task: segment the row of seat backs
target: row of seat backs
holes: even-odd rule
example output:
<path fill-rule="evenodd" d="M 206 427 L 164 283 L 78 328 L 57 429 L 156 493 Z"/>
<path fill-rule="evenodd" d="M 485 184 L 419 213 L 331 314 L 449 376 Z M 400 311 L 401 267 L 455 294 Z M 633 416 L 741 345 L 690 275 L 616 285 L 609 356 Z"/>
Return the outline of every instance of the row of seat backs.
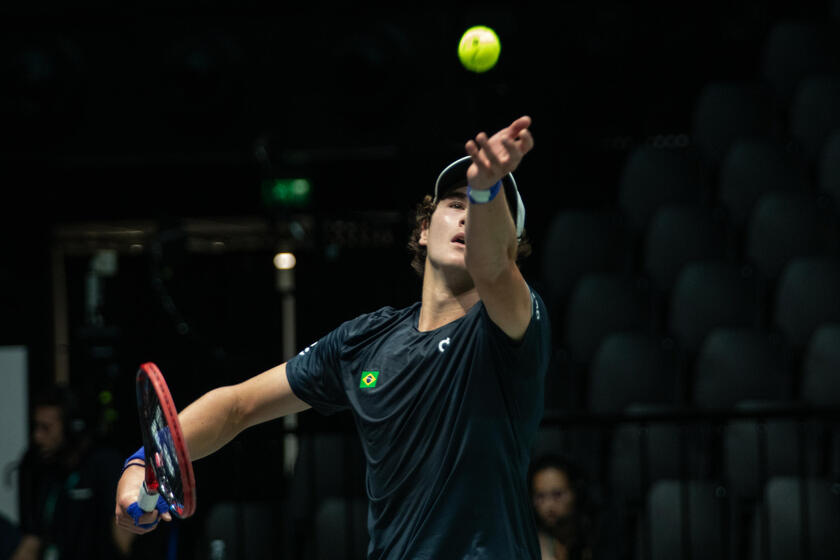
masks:
<path fill-rule="evenodd" d="M 792 560 L 796 559 L 827 560 L 840 557 L 840 485 L 837 481 L 821 478 L 773 477 L 764 487 L 761 507 L 745 512 L 728 499 L 726 489 L 711 481 L 688 480 L 663 480 L 653 486 L 648 494 L 643 521 L 638 525 L 637 556 L 639 560 L 670 560 L 680 558 L 702 558 L 766 560 Z"/>

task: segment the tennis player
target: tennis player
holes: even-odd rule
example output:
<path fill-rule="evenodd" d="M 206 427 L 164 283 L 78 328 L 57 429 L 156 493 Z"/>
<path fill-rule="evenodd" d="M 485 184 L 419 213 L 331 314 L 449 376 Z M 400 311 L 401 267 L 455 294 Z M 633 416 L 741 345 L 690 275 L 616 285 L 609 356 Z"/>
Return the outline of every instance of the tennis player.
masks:
<path fill-rule="evenodd" d="M 213 453 L 250 426 L 311 408 L 325 414 L 351 409 L 361 440 L 367 464 L 369 559 L 539 559 L 540 552 L 526 479 L 531 446 L 543 413 L 543 381 L 549 358 L 550 338 L 548 317 L 541 298 L 527 285 L 516 263 L 523 248 L 524 207 L 512 173 L 534 144 L 526 115 L 490 137 L 483 132 L 465 144 L 467 156 L 449 165 L 438 177 L 433 197 L 428 195 L 418 209 L 418 225 L 412 240 L 423 277 L 421 301 L 404 309 L 386 307 L 347 321 L 289 361 L 239 384 L 212 390 L 185 408 L 179 416 L 191 457 L 197 459 Z M 116 511 L 117 524 L 135 533 L 146 533 L 125 511 L 137 498 L 144 476 L 142 460 L 131 459 L 118 484 Z M 154 523 L 159 514 L 152 512 L 140 519 L 141 524 Z"/>

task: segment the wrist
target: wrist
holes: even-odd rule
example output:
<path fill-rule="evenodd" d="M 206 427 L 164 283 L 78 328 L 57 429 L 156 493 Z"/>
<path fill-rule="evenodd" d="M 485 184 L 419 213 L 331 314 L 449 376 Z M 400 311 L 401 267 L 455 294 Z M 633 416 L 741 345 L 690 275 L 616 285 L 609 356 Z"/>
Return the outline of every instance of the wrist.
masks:
<path fill-rule="evenodd" d="M 139 466 L 145 466 L 145 450 L 142 445 L 137 451 L 125 460 L 123 467 L 123 471 L 130 466 L 134 465 Z"/>
<path fill-rule="evenodd" d="M 483 204 L 489 202 L 495 198 L 502 186 L 502 181 L 500 180 L 493 185 L 488 189 L 477 189 L 468 184 L 467 189 L 467 194 L 468 198 L 472 204 Z"/>

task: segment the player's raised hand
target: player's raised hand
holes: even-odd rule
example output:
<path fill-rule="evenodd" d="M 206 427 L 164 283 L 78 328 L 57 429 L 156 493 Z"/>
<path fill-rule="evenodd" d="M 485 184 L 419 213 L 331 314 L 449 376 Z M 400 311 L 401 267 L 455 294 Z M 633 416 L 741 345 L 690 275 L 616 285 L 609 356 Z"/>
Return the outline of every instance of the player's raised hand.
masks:
<path fill-rule="evenodd" d="M 531 124 L 531 118 L 523 115 L 508 126 L 488 138 L 484 132 L 480 132 L 475 139 L 467 141 L 465 146 L 467 154 L 472 158 L 472 163 L 467 172 L 467 178 L 471 187 L 477 189 L 488 189 L 504 176 L 517 168 L 524 155 L 534 147 L 534 140 L 528 128 Z"/>

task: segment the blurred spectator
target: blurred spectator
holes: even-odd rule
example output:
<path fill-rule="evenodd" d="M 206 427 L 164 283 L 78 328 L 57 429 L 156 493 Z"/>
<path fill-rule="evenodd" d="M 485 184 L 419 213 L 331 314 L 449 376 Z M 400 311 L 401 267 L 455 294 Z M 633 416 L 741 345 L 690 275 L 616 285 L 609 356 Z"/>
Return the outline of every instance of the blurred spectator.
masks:
<path fill-rule="evenodd" d="M 529 488 L 537 524 L 542 560 L 576 560 L 591 559 L 593 546 L 592 540 L 593 526 L 586 490 L 586 484 L 580 470 L 570 461 L 560 456 L 548 454 L 540 457 L 532 462 L 529 477 Z"/>
<path fill-rule="evenodd" d="M 133 535 L 117 530 L 113 520 L 113 499 L 122 461 L 117 451 L 98 447 L 88 433 L 82 412 L 73 394 L 65 388 L 55 387 L 46 390 L 35 398 L 32 410 L 32 440 L 19 465 L 19 496 L 21 541 L 10 558 L 14 560 L 43 560 L 98 559 L 109 560 L 128 556 Z"/>

